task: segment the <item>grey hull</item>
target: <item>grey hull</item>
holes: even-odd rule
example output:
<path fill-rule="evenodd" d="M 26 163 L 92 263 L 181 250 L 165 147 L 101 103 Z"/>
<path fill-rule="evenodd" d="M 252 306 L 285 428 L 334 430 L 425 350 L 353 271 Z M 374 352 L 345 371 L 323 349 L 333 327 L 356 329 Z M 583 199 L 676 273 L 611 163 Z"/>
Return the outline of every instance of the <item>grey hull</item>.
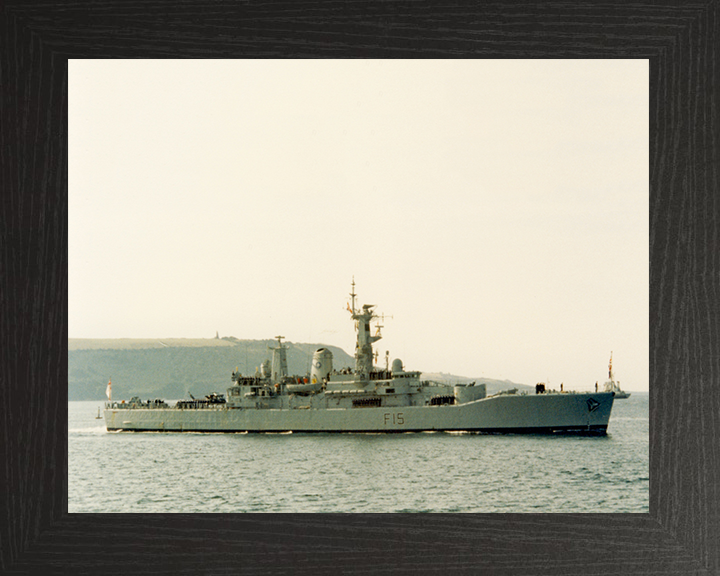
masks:
<path fill-rule="evenodd" d="M 606 432 L 613 402 L 613 393 L 584 393 L 493 396 L 462 404 L 435 406 L 416 406 L 283 409 L 251 408 L 237 408 L 224 405 L 199 409 L 155 408 L 105 409 L 105 419 L 108 431 L 218 432 L 374 432 L 469 431 L 492 433 L 557 433 L 602 434 Z"/>

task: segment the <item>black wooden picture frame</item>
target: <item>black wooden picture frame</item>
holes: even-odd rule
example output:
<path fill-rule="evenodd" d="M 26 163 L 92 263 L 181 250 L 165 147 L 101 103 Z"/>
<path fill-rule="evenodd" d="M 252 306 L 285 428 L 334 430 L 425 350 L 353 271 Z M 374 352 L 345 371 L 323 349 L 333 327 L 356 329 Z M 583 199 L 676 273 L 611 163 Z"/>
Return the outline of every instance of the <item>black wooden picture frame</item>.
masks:
<path fill-rule="evenodd" d="M 720 574 L 720 336 L 719 148 L 720 17 L 717 0 L 674 3 L 664 1 L 432 3 L 426 1 L 358 3 L 344 1 L 263 3 L 252 0 L 150 0 L 140 3 L 106 0 L 57 3 L 7 1 L 0 5 L 0 330 L 0 574 L 375 574 L 379 573 L 571 575 L 630 574 Z M 650 85 L 650 514 L 283 515 L 203 515 L 67 514 L 68 138 L 67 60 L 74 58 L 636 58 L 649 60 Z"/>

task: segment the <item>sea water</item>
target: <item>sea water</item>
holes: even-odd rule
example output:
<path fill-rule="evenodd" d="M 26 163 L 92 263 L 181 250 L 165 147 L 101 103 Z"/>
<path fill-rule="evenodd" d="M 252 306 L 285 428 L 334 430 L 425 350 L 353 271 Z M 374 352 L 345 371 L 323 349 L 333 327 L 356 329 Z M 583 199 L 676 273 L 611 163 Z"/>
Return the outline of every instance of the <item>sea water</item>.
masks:
<path fill-rule="evenodd" d="M 648 393 L 633 392 L 630 398 L 614 402 L 607 437 L 524 435 L 490 435 L 463 433 L 340 434 L 188 433 L 107 433 L 103 419 L 95 419 L 102 402 L 69 402 L 68 411 L 68 508 L 70 513 L 117 512 L 147 513 L 160 512 L 343 512 L 352 513 L 405 512 L 647 513 L 649 509 L 649 436 Z"/>

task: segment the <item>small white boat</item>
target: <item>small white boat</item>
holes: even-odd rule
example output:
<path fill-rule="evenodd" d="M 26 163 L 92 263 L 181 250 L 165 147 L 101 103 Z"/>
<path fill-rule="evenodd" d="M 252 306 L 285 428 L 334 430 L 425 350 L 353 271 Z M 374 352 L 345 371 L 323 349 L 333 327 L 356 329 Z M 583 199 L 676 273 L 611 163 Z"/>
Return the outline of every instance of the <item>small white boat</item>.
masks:
<path fill-rule="evenodd" d="M 609 379 L 604 385 L 604 392 L 613 392 L 615 395 L 615 399 L 627 399 L 631 394 L 620 389 L 619 382 L 615 382 L 612 370 L 612 351 L 611 354 L 609 364 Z"/>

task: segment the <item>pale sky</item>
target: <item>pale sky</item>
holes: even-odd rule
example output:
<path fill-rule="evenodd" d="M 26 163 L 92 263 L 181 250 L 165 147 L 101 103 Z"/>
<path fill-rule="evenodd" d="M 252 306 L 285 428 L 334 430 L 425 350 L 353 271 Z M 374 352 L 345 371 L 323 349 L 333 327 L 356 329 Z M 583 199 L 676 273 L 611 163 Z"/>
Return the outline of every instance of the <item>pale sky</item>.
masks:
<path fill-rule="evenodd" d="M 387 316 L 377 350 L 402 359 L 407 369 L 503 379 L 530 385 L 543 381 L 555 388 L 586 390 L 605 380 L 611 350 L 615 376 L 625 390 L 649 389 L 649 69 L 647 60 L 271 61 L 72 60 L 69 65 L 69 338 L 211 338 L 215 335 L 264 340 L 281 334 L 292 342 L 323 342 L 353 353 L 355 333 L 346 308 L 353 276 L 360 303 L 370 303 Z"/>

